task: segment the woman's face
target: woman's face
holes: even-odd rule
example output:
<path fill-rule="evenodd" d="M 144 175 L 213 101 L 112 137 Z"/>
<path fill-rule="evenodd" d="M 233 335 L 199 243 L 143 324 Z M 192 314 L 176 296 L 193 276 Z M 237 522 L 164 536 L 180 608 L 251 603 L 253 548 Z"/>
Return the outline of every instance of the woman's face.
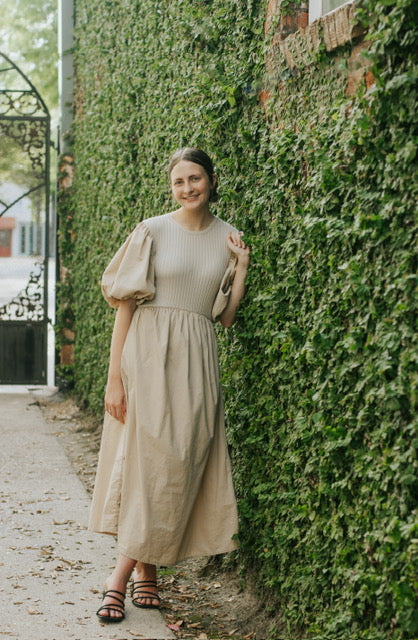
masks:
<path fill-rule="evenodd" d="M 215 176 L 212 183 L 204 168 L 200 164 L 185 160 L 181 160 L 173 167 L 170 177 L 172 193 L 177 203 L 185 209 L 197 211 L 201 209 L 207 209 L 211 194 L 211 189 L 215 181 Z"/>

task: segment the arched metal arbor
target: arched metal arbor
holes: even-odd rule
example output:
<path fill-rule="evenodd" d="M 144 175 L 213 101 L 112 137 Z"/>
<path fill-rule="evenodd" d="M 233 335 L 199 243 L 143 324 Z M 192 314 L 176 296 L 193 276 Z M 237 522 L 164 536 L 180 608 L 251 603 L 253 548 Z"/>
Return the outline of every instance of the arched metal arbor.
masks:
<path fill-rule="evenodd" d="M 40 94 L 18 67 L 4 54 L 0 52 L 0 384 L 47 384 L 48 284 L 50 177 L 50 114 Z"/>

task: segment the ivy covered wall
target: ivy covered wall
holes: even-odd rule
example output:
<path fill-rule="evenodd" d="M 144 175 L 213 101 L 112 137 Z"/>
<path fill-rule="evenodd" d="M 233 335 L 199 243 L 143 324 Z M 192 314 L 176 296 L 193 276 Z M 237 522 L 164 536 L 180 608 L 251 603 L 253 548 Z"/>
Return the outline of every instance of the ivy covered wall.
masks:
<path fill-rule="evenodd" d="M 352 67 L 353 42 L 328 51 L 322 43 L 292 65 L 274 42 L 278 22 L 305 3 L 276 2 L 265 33 L 267 3 L 259 0 L 114 0 L 78 0 L 76 18 L 76 117 L 74 129 L 75 181 L 70 199 L 62 200 L 61 255 L 68 274 L 61 288 L 61 324 L 76 331 L 74 376 L 77 394 L 100 415 L 114 312 L 106 306 L 99 289 L 100 276 L 110 257 L 139 220 L 174 209 L 167 184 L 166 165 L 171 152 L 183 144 L 201 146 L 214 157 L 220 182 L 219 215 L 244 230 L 253 252 L 246 300 L 233 330 L 219 330 L 229 435 L 241 521 L 238 567 L 254 570 L 271 606 L 282 613 L 286 638 L 405 640 L 418 637 L 418 619 L 413 605 L 417 566 L 416 461 L 417 432 L 413 414 L 417 394 L 412 385 L 417 356 L 414 340 L 414 207 L 416 200 L 415 159 L 417 8 L 413 0 L 366 0 L 357 3 L 357 18 L 367 32 L 369 70 L 374 84 L 359 82 L 355 93 L 347 91 L 347 78 Z"/>

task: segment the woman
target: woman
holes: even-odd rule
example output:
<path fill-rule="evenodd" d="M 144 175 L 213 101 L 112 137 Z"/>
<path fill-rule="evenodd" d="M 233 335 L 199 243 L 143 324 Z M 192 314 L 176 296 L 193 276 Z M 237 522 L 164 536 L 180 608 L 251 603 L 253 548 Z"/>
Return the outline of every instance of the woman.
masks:
<path fill-rule="evenodd" d="M 160 600 L 157 590 L 156 564 L 170 565 L 189 557 L 219 554 L 236 548 L 237 512 L 225 435 L 222 397 L 220 389 L 216 341 L 212 322 L 219 319 L 224 327 L 230 327 L 244 292 L 244 282 L 249 262 L 249 250 L 237 229 L 211 214 L 210 203 L 217 199 L 216 188 L 217 180 L 210 157 L 198 148 L 183 148 L 175 153 L 168 165 L 172 194 L 180 207 L 173 212 L 147 219 L 140 223 L 115 255 L 102 276 L 102 291 L 109 303 L 117 309 L 112 339 L 109 370 L 105 396 L 106 411 L 89 528 L 95 531 L 117 535 L 119 556 L 114 570 L 106 581 L 102 605 L 96 613 L 101 621 L 118 622 L 124 618 L 124 602 L 127 583 L 133 573 L 132 602 L 136 607 L 159 608 Z"/>

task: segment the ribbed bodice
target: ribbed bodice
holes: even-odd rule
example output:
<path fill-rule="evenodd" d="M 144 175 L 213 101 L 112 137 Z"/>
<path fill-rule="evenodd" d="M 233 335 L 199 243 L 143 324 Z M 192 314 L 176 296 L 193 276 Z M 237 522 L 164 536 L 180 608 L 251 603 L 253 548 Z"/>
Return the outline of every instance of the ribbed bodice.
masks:
<path fill-rule="evenodd" d="M 178 223 L 169 213 L 145 220 L 143 224 L 147 227 L 153 239 L 153 258 L 155 273 L 155 297 L 151 300 L 145 301 L 142 306 L 157 306 L 178 308 L 199 313 L 211 318 L 212 308 L 231 254 L 226 244 L 226 234 L 235 228 L 215 216 L 209 227 L 202 231 L 190 231 Z"/>

